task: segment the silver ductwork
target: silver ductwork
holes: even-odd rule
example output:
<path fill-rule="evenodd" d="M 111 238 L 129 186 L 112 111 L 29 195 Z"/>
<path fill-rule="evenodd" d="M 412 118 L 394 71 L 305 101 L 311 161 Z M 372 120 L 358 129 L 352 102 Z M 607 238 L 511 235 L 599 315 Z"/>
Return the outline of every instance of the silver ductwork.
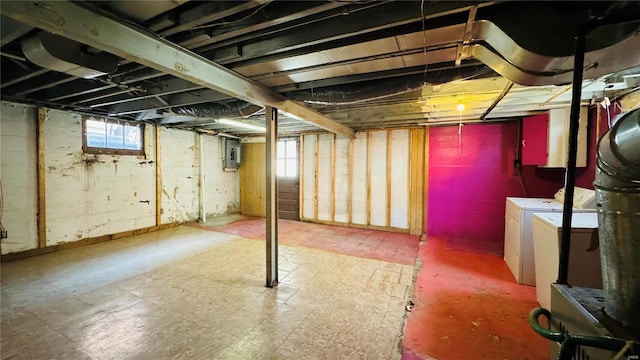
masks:
<path fill-rule="evenodd" d="M 595 183 L 598 211 L 599 233 L 605 301 L 605 312 L 613 318 L 636 329 L 640 328 L 640 109 L 623 115 L 610 130 L 602 136 L 598 143 L 597 164 Z"/>
<path fill-rule="evenodd" d="M 228 103 L 219 103 L 215 102 L 209 103 L 204 103 L 186 106 L 176 107 L 171 108 L 171 113 L 178 115 L 184 115 L 196 118 L 211 118 L 215 119 L 228 118 L 245 117 L 253 114 L 263 109 L 263 107 L 239 100 Z"/>
<path fill-rule="evenodd" d="M 83 78 L 92 78 L 114 72 L 118 66 L 118 57 L 105 52 L 90 53 L 85 45 L 63 37 L 43 31 L 37 33 L 22 40 L 21 44 L 22 50 L 26 58 L 33 63 L 41 67 Z"/>

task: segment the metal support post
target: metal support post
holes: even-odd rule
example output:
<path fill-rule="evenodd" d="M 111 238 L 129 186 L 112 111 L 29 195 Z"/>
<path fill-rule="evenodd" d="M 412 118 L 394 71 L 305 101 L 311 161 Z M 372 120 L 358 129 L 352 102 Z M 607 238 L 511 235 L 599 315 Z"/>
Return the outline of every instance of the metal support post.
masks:
<path fill-rule="evenodd" d="M 276 170 L 276 155 L 278 136 L 277 134 L 278 130 L 277 109 L 267 106 L 266 109 L 266 141 L 265 145 L 266 167 L 266 274 L 266 287 L 271 288 L 278 285 L 278 232 L 277 228 L 278 214 L 278 205 Z"/>

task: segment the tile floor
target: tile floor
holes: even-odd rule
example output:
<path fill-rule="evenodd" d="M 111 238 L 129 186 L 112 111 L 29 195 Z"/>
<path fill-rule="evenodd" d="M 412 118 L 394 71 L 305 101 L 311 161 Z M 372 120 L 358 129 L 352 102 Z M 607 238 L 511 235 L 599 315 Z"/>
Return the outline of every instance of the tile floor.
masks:
<path fill-rule="evenodd" d="M 421 247 L 419 257 L 422 265 L 416 278 L 413 300 L 416 304 L 408 317 L 405 331 L 403 360 L 434 359 L 523 359 L 549 359 L 549 342 L 534 333 L 528 324 L 528 313 L 538 305 L 534 287 L 516 284 L 502 257 L 459 251 L 456 244 L 452 246 L 446 240 L 436 237 L 429 237 Z"/>
<path fill-rule="evenodd" d="M 1 359 L 319 359 L 399 359 L 406 303 L 411 293 L 414 266 L 339 254 L 302 247 L 280 245 L 280 285 L 275 289 L 264 288 L 264 243 L 227 234 L 182 226 L 170 229 L 1 264 Z"/>
<path fill-rule="evenodd" d="M 284 244 L 301 246 L 356 256 L 410 265 L 414 265 L 418 252 L 420 236 L 400 233 L 335 226 L 288 220 L 278 220 L 279 242 Z M 228 224 L 220 223 L 218 219 L 210 221 L 205 224 L 190 223 L 189 226 L 215 231 L 238 235 L 246 238 L 257 239 L 265 239 L 265 218 L 257 218 L 245 217 Z"/>
<path fill-rule="evenodd" d="M 217 219 L 205 225 L 194 224 L 2 264 L 0 350 L 1 359 L 393 359 L 411 360 L 434 359 L 548 359 L 548 343 L 535 335 L 526 322 L 527 313 L 536 306 L 534 288 L 515 284 L 501 257 L 461 252 L 440 238 L 430 238 L 418 249 L 417 236 L 288 221 L 280 221 L 280 287 L 271 290 L 264 287 L 264 242 L 237 237 L 264 238 L 264 219 L 233 218 L 233 223 Z M 416 258 L 419 269 L 412 298 L 416 305 L 407 317 L 405 305 L 410 298 Z"/>

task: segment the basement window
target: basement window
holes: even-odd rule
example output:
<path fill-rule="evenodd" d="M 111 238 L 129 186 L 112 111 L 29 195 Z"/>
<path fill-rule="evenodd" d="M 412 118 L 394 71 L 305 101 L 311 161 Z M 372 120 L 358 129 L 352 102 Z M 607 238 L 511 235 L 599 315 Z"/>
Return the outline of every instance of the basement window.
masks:
<path fill-rule="evenodd" d="M 297 147 L 297 139 L 287 139 L 285 140 L 279 140 L 277 144 L 276 176 L 281 177 L 288 177 L 292 178 L 297 176 L 298 172 Z"/>
<path fill-rule="evenodd" d="M 83 119 L 83 149 L 85 153 L 106 154 L 131 155 L 137 155 L 144 156 L 144 125 L 139 123 L 125 121 L 113 119 L 100 118 L 86 115 Z"/>

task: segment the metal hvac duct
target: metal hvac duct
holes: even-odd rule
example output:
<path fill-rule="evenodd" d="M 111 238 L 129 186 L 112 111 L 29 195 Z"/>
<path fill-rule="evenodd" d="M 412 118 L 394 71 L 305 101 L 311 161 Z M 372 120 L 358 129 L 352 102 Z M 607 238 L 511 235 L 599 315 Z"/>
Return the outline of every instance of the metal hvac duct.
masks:
<path fill-rule="evenodd" d="M 180 115 L 186 115 L 198 118 L 211 118 L 215 119 L 226 118 L 245 117 L 253 114 L 263 109 L 263 107 L 240 100 L 229 103 L 219 103 L 215 102 L 209 103 L 204 103 L 186 106 L 172 107 L 170 112 Z"/>
<path fill-rule="evenodd" d="M 44 68 L 84 78 L 92 78 L 114 72 L 118 66 L 118 57 L 107 52 L 89 53 L 85 45 L 58 35 L 53 34 L 43 31 L 41 31 L 22 40 L 21 44 L 23 52 L 27 59 L 33 63 Z"/>
<path fill-rule="evenodd" d="M 636 329 L 640 329 L 640 109 L 623 115 L 610 130 L 602 136 L 598 144 L 597 165 L 595 183 L 598 211 L 599 232 L 605 301 L 605 312 L 613 318 Z"/>

